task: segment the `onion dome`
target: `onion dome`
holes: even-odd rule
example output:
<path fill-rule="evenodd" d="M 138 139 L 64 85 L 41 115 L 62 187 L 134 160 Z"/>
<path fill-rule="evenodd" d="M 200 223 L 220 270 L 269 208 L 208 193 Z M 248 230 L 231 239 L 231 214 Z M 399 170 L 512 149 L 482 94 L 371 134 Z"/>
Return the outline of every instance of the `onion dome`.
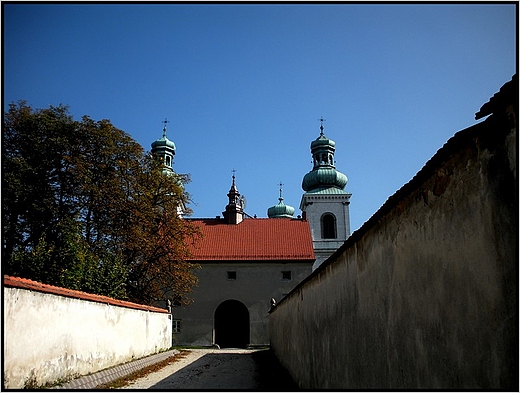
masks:
<path fill-rule="evenodd" d="M 314 165 L 313 170 L 306 174 L 303 179 L 302 184 L 303 190 L 310 193 L 314 193 L 326 190 L 329 193 L 345 193 L 344 189 L 348 181 L 347 176 L 335 169 L 334 159 L 335 147 L 335 142 L 324 135 L 323 119 L 320 119 L 321 123 L 320 128 L 320 134 L 318 138 L 311 143 L 311 151 Z"/>
<path fill-rule="evenodd" d="M 333 168 L 318 168 L 313 170 L 305 175 L 302 182 L 302 186 L 303 190 L 309 192 L 316 191 L 320 191 L 331 188 L 335 188 L 340 190 L 344 189 L 348 181 L 347 176 Z"/>
<path fill-rule="evenodd" d="M 295 209 L 291 206 L 287 205 L 283 203 L 282 190 L 281 186 L 283 185 L 280 182 L 280 192 L 279 203 L 276 205 L 269 208 L 267 213 L 269 218 L 293 218 L 293 213 L 294 215 Z"/>
<path fill-rule="evenodd" d="M 170 141 L 164 134 L 163 137 L 155 141 L 151 144 L 152 149 L 165 148 L 167 148 L 175 151 L 176 147 L 173 141 Z"/>
<path fill-rule="evenodd" d="M 170 141 L 166 136 L 166 123 L 169 121 L 165 119 L 163 122 L 165 125 L 163 129 L 163 136 L 159 139 L 151 143 L 152 153 L 162 161 L 166 171 L 173 171 L 173 165 L 174 157 L 176 153 L 176 147 L 173 141 Z"/>
<path fill-rule="evenodd" d="M 158 139 L 151 144 L 152 150 L 164 149 L 173 150 L 174 153 L 176 149 L 174 142 L 169 140 L 166 136 L 166 125 L 163 130 L 163 136 L 159 139 Z"/>

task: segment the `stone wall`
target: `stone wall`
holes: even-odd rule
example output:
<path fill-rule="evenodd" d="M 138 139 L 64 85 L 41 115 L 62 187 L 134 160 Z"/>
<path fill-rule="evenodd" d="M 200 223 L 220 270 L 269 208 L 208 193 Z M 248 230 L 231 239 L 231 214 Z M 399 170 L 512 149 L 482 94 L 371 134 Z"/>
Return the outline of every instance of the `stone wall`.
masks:
<path fill-rule="evenodd" d="M 4 388 L 36 387 L 77 376 L 84 375 L 149 355 L 171 347 L 172 339 L 171 315 L 165 310 L 47 285 L 28 280 L 5 276 L 3 293 L 4 309 L 3 334 L 4 344 L 3 380 Z"/>
<path fill-rule="evenodd" d="M 516 119 L 512 117 L 493 115 L 481 123 L 459 132 L 446 143 L 415 177 L 395 194 L 321 266 L 299 285 L 270 313 L 271 349 L 302 389 L 334 389 L 518 389 L 518 199 Z"/>

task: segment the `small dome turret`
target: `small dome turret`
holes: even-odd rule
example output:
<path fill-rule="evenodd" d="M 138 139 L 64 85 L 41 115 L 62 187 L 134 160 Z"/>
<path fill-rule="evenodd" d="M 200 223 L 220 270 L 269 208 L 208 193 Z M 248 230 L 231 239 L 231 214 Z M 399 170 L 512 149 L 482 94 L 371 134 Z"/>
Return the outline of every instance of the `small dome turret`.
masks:
<path fill-rule="evenodd" d="M 282 190 L 282 185 L 280 182 L 280 192 L 279 203 L 276 205 L 269 208 L 268 209 L 268 217 L 271 218 L 293 218 L 294 213 L 295 211 L 294 207 L 287 205 L 283 203 Z"/>

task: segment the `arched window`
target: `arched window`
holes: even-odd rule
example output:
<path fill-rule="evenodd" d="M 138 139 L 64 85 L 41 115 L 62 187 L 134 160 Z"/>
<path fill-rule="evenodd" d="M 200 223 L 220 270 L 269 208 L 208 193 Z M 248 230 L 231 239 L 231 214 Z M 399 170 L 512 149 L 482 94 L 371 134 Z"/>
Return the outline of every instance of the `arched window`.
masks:
<path fill-rule="evenodd" d="M 336 220 L 335 216 L 331 213 L 326 213 L 322 215 L 321 220 L 321 230 L 322 238 L 325 239 L 333 239 L 337 238 L 336 231 Z"/>
<path fill-rule="evenodd" d="M 166 158 L 166 165 L 167 167 L 171 167 L 171 157 L 167 155 Z"/>

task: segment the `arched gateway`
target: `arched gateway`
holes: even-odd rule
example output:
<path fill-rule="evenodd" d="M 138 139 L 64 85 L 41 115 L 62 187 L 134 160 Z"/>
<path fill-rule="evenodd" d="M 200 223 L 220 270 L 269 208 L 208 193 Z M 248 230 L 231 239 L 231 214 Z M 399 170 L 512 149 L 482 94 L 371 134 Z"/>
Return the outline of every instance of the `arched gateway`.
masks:
<path fill-rule="evenodd" d="M 246 306 L 238 300 L 226 300 L 219 305 L 215 311 L 214 319 L 215 339 L 215 344 L 218 344 L 222 348 L 244 348 L 250 343 L 250 329 L 249 312 Z"/>

